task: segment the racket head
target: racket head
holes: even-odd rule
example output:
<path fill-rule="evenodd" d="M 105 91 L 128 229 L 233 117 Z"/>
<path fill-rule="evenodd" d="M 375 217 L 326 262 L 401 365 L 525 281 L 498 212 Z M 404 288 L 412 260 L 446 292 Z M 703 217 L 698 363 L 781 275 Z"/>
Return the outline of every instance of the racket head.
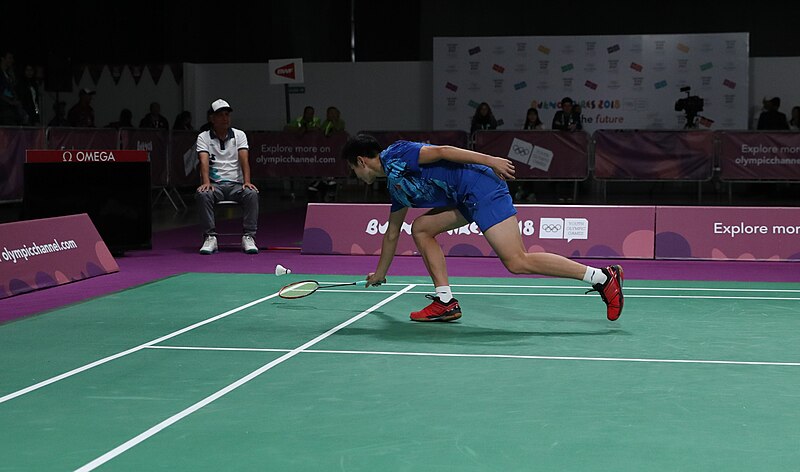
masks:
<path fill-rule="evenodd" d="M 304 297 L 310 295 L 316 291 L 320 286 L 318 282 L 313 280 L 306 280 L 302 281 L 298 281 L 287 285 L 280 289 L 278 293 L 279 297 L 287 299 L 295 299 Z"/>

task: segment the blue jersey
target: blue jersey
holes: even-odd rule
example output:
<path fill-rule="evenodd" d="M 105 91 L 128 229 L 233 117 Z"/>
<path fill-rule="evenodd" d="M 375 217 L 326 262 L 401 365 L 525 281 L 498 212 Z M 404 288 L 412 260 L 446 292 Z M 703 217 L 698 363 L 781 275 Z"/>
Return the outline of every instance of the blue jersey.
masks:
<path fill-rule="evenodd" d="M 391 211 L 393 212 L 405 207 L 420 208 L 435 208 L 457 206 L 463 202 L 475 181 L 489 174 L 495 180 L 500 180 L 489 167 L 476 164 L 464 164 L 443 160 L 428 164 L 419 164 L 420 149 L 430 144 L 399 140 L 387 148 L 379 155 L 387 178 L 387 185 L 392 204 Z"/>

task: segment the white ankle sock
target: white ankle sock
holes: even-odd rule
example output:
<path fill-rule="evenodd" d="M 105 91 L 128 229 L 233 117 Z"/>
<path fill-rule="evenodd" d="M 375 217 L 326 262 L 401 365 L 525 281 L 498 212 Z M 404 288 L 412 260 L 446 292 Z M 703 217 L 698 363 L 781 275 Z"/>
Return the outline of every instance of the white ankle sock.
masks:
<path fill-rule="evenodd" d="M 453 297 L 452 292 L 450 286 L 435 286 L 436 294 L 442 303 L 448 303 Z"/>
<path fill-rule="evenodd" d="M 594 268 L 587 265 L 586 273 L 584 274 L 583 281 L 588 283 L 592 285 L 598 284 L 602 284 L 606 282 L 608 278 L 599 268 Z"/>

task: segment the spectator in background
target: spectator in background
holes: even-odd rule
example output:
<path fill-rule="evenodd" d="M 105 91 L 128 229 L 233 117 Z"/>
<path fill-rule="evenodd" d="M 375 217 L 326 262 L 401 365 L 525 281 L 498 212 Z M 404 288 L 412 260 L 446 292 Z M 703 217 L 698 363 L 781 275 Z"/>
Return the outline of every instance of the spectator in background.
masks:
<path fill-rule="evenodd" d="M 534 182 L 521 180 L 523 181 L 518 181 L 509 184 L 510 189 L 513 190 L 512 194 L 515 201 L 519 202 L 532 203 L 536 201 L 536 196 L 534 190 Z M 523 126 L 523 130 L 540 130 L 544 129 L 543 123 L 540 119 L 538 111 L 536 107 L 530 107 L 526 113 L 526 118 Z"/>
<path fill-rule="evenodd" d="M 326 119 L 321 123 L 321 128 L 326 137 L 327 136 L 334 132 L 345 131 L 345 121 L 341 117 L 340 111 L 335 106 L 329 106 L 326 112 Z"/>
<path fill-rule="evenodd" d="M 569 97 L 563 97 L 560 103 L 562 109 L 558 111 L 554 115 L 551 128 L 554 130 L 571 131 L 582 130 L 581 118 L 574 108 L 574 101 Z"/>
<path fill-rule="evenodd" d="M 79 97 L 78 102 L 68 111 L 67 118 L 71 127 L 95 127 L 95 113 L 93 107 L 91 106 L 92 98 L 96 92 L 87 88 L 84 88 L 79 91 Z"/>
<path fill-rule="evenodd" d="M 202 183 L 197 189 L 195 196 L 198 206 L 201 225 L 204 232 L 204 242 L 199 253 L 206 255 L 216 252 L 218 248 L 216 235 L 214 206 L 216 202 L 223 200 L 234 200 L 240 203 L 243 209 L 243 226 L 242 249 L 247 254 L 258 254 L 258 248 L 254 239 L 256 234 L 259 210 L 259 198 L 257 186 L 252 185 L 249 162 L 249 147 L 246 133 L 231 126 L 232 107 L 224 100 L 218 99 L 212 103 L 212 129 L 198 134 L 196 145 L 200 167 Z"/>
<path fill-rule="evenodd" d="M 302 115 L 286 125 L 285 130 L 290 131 L 295 131 L 306 132 L 320 129 L 321 124 L 319 118 L 315 116 L 315 109 L 311 106 L 306 106 Z"/>
<path fill-rule="evenodd" d="M 28 126 L 38 126 L 41 122 L 40 103 L 40 83 L 36 76 L 36 70 L 35 66 L 31 64 L 27 64 L 23 70 L 23 76 L 18 85 L 18 96 L 21 103 L 21 106 L 25 113 L 26 120 L 22 124 Z"/>
<path fill-rule="evenodd" d="M 191 114 L 188 110 L 184 110 L 179 113 L 176 117 L 173 126 L 173 130 L 194 130 L 192 123 L 192 118 Z"/>
<path fill-rule="evenodd" d="M 151 102 L 149 109 L 149 113 L 143 117 L 139 124 L 139 128 L 162 129 L 169 130 L 169 124 L 167 118 L 162 115 L 160 105 L 158 102 Z"/>
<path fill-rule="evenodd" d="M 213 111 L 210 107 L 207 111 L 206 118 L 207 118 L 206 123 L 203 124 L 199 129 L 200 132 L 210 130 L 212 127 L 212 119 Z"/>
<path fill-rule="evenodd" d="M 789 126 L 791 130 L 796 131 L 800 131 L 800 106 L 794 106 L 791 111 L 791 117 L 789 122 Z"/>
<path fill-rule="evenodd" d="M 315 180 L 308 186 L 309 198 L 310 201 L 325 201 L 330 202 L 335 200 L 336 191 L 338 184 L 335 178 L 328 177 L 323 179 Z M 335 132 L 341 132 L 345 131 L 345 122 L 341 117 L 340 111 L 335 106 L 329 106 L 326 111 L 326 118 L 321 125 L 321 129 L 326 137 Z"/>
<path fill-rule="evenodd" d="M 3 50 L 0 60 L 0 125 L 9 125 L 16 126 L 24 123 L 25 119 L 23 107 L 18 95 L 16 74 L 14 67 L 14 55 L 9 51 Z"/>
<path fill-rule="evenodd" d="M 575 104 L 570 97 L 563 97 L 560 103 L 561 109 L 555 113 L 552 123 L 552 129 L 569 132 L 582 130 L 582 126 L 579 106 Z M 554 187 L 554 197 L 559 203 L 564 202 L 573 202 L 573 197 L 570 191 L 570 186 L 575 185 L 568 182 L 559 182 L 546 183 L 545 185 Z"/>
<path fill-rule="evenodd" d="M 66 103 L 63 101 L 58 101 L 53 104 L 53 109 L 55 116 L 48 122 L 47 127 L 66 127 L 70 126 L 70 122 L 66 117 Z"/>
<path fill-rule="evenodd" d="M 108 123 L 105 127 L 108 128 L 120 129 L 121 128 L 133 128 L 134 126 L 132 122 L 132 110 L 125 108 L 120 111 L 120 113 L 118 121 Z"/>
<path fill-rule="evenodd" d="M 527 110 L 526 119 L 522 129 L 527 130 L 539 130 L 543 129 L 543 124 L 539 117 L 538 110 L 532 107 Z"/>
<path fill-rule="evenodd" d="M 497 129 L 498 123 L 488 103 L 486 102 L 482 102 L 478 106 L 471 120 L 470 132 L 470 136 L 474 137 L 475 132 L 479 130 L 493 130 Z"/>
<path fill-rule="evenodd" d="M 763 100 L 763 110 L 759 116 L 757 126 L 757 130 L 789 130 L 789 124 L 786 115 L 779 111 L 780 105 L 780 97 L 775 97 L 768 100 Z"/>

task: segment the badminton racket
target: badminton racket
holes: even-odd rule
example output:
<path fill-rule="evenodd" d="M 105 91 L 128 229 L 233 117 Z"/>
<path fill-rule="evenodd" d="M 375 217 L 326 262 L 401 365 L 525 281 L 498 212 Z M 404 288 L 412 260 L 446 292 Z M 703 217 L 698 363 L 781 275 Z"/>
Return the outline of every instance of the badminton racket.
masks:
<path fill-rule="evenodd" d="M 362 286 L 366 284 L 366 280 L 362 280 L 354 282 L 336 284 L 320 285 L 316 280 L 305 280 L 303 281 L 298 281 L 287 285 L 280 289 L 278 294 L 281 298 L 290 299 L 300 298 L 311 295 L 319 289 L 346 286 Z M 381 285 L 379 283 L 372 285 Z"/>

